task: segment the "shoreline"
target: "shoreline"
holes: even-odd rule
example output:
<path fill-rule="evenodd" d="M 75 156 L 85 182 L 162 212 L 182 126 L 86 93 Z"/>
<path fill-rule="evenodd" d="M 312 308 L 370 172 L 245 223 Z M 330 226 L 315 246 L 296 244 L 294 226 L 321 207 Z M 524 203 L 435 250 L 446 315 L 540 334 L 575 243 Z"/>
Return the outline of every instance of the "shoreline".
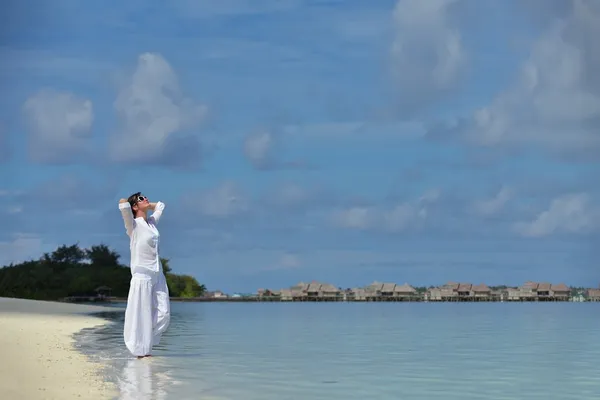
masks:
<path fill-rule="evenodd" d="M 112 399 L 119 395 L 114 384 L 104 380 L 102 373 L 102 366 L 93 362 L 76 349 L 74 335 L 84 329 L 107 325 L 109 321 L 89 314 L 108 310 L 115 311 L 106 307 L 102 307 L 20 299 L 0 298 L 0 357 L 3 361 L 0 365 L 0 398 L 13 399 L 66 399 L 70 398 L 89 399 Z"/>

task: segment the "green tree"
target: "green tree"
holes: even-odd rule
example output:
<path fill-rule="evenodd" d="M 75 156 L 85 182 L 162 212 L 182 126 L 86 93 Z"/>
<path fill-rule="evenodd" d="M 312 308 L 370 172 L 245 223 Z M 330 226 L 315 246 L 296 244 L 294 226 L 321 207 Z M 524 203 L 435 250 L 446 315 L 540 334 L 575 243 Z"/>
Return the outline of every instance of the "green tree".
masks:
<path fill-rule="evenodd" d="M 102 285 L 111 287 L 113 295 L 119 297 L 127 297 L 131 275 L 129 267 L 119 264 L 120 255 L 104 244 L 92 246 L 88 249 L 81 249 L 78 244 L 69 246 L 64 245 L 59 247 L 52 253 L 46 253 L 38 260 L 33 260 L 0 268 L 0 297 L 13 297 L 46 300 L 59 300 L 67 296 L 82 295 L 95 295 L 95 289 Z M 201 296 L 205 291 L 205 286 L 201 285 L 191 276 L 182 276 L 172 273 L 168 259 L 163 259 L 163 266 L 172 297 L 182 296 L 191 297 Z"/>
<path fill-rule="evenodd" d="M 102 243 L 101 245 L 95 245 L 85 251 L 86 256 L 89 260 L 91 265 L 98 267 L 109 267 L 119 266 L 119 261 L 120 255 Z"/>
<path fill-rule="evenodd" d="M 47 260 L 55 264 L 61 264 L 72 265 L 80 263 L 85 260 L 86 256 L 86 252 L 80 248 L 78 244 L 75 244 L 70 246 L 63 245 L 58 248 L 49 256 L 45 255 Z"/>
<path fill-rule="evenodd" d="M 169 263 L 169 259 L 165 258 L 160 258 L 163 269 L 163 271 L 166 275 L 167 274 L 171 272 L 171 269 Z"/>
<path fill-rule="evenodd" d="M 180 293 L 180 297 L 186 298 L 190 298 L 202 296 L 206 291 L 205 286 L 198 283 L 196 279 L 187 275 L 181 277 L 184 282 L 184 290 Z"/>
<path fill-rule="evenodd" d="M 179 275 L 173 274 L 169 263 L 169 259 L 161 258 L 162 267 L 166 277 L 167 285 L 169 289 L 169 293 L 171 297 L 184 297 L 186 298 L 199 297 L 205 294 L 206 290 L 205 286 L 198 283 L 198 282 L 194 277 L 187 275 Z"/>

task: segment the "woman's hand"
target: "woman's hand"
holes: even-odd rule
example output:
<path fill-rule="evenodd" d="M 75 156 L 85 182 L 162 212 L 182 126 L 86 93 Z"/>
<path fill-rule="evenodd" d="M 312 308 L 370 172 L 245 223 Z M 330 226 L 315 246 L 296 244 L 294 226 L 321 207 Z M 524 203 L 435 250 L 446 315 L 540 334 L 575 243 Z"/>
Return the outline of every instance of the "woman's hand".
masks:
<path fill-rule="evenodd" d="M 149 203 L 149 207 L 151 210 L 155 210 L 155 208 L 157 204 L 156 202 L 152 202 L 154 203 Z"/>
<path fill-rule="evenodd" d="M 126 203 L 127 201 L 127 199 L 123 199 L 123 198 L 119 200 L 119 203 Z"/>

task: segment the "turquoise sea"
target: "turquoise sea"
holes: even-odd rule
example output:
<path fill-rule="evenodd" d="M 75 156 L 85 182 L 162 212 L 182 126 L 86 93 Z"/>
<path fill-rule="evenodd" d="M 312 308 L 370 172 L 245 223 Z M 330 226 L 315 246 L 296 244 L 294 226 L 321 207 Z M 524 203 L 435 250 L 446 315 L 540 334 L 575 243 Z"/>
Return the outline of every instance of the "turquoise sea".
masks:
<path fill-rule="evenodd" d="M 172 303 L 172 324 L 152 359 L 136 360 L 128 354 L 122 341 L 123 312 L 101 314 L 114 322 L 105 327 L 83 331 L 77 335 L 77 346 L 95 361 L 105 365 L 105 376 L 119 387 L 120 399 L 241 399 L 246 400 L 295 399 L 384 399 L 505 400 L 530 399 L 583 400 L 600 398 L 600 303 Z"/>

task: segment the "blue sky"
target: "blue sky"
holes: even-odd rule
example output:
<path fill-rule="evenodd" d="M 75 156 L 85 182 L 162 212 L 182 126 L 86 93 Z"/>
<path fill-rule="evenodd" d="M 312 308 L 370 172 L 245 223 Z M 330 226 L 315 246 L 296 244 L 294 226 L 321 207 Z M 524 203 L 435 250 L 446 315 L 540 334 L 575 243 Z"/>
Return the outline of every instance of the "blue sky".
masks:
<path fill-rule="evenodd" d="M 597 243 L 600 238 L 600 192 L 597 184 L 600 154 L 600 45 L 585 38 L 600 36 L 600 6 L 592 0 L 569 1 L 405 0 L 368 2 L 355 0 L 265 0 L 88 2 L 58 0 L 50 7 L 45 1 L 14 2 L 1 13 L 0 60 L 0 219 L 0 265 L 36 258 L 62 244 L 109 244 L 128 261 L 128 244 L 116 202 L 137 190 L 168 204 L 161 225 L 162 252 L 177 272 L 194 275 L 211 289 L 252 292 L 261 287 L 279 288 L 315 279 L 346 287 L 364 286 L 374 280 L 435 286 L 448 281 L 518 285 L 528 280 L 595 286 L 600 282 Z"/>

